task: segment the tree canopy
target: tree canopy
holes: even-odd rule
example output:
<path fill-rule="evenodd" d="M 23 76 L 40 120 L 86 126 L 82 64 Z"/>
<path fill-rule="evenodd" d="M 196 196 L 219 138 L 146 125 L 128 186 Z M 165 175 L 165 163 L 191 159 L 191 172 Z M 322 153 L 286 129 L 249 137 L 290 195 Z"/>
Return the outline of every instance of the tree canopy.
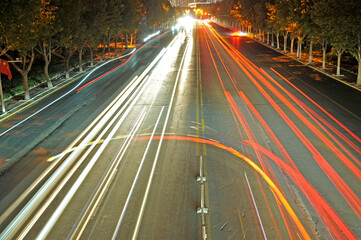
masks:
<path fill-rule="evenodd" d="M 328 43 L 333 47 L 334 51 L 338 58 L 337 65 L 337 74 L 340 74 L 340 59 L 342 54 L 346 51 L 353 55 L 359 63 L 357 84 L 361 85 L 361 0 L 350 0 L 346 1 L 330 0 L 223 0 L 229 4 L 233 4 L 228 13 L 236 18 L 242 24 L 248 27 L 264 29 L 271 29 L 276 35 L 281 34 L 286 36 L 290 32 L 292 41 L 291 53 L 293 49 L 293 39 L 297 37 L 298 43 L 298 53 L 301 54 L 301 46 L 305 38 L 310 44 L 310 56 L 312 52 L 312 45 L 313 39 L 318 39 L 322 44 L 324 54 Z"/>
<path fill-rule="evenodd" d="M 105 39 L 109 46 L 109 41 L 116 38 L 124 32 L 137 33 L 147 28 L 154 29 L 163 25 L 173 18 L 174 9 L 167 0 L 106 0 L 102 1 L 90 0 L 1 0 L 0 4 L 0 55 L 10 60 L 21 57 L 22 63 L 13 63 L 13 67 L 22 75 L 25 94 L 25 98 L 29 100 L 27 77 L 37 53 L 44 58 L 45 63 L 44 72 L 50 88 L 52 86 L 48 76 L 48 67 L 53 53 L 65 60 L 66 66 L 65 75 L 69 76 L 69 61 L 75 52 L 79 53 L 79 67 L 81 71 L 81 56 L 85 48 L 90 48 L 92 57 L 92 51 Z"/>

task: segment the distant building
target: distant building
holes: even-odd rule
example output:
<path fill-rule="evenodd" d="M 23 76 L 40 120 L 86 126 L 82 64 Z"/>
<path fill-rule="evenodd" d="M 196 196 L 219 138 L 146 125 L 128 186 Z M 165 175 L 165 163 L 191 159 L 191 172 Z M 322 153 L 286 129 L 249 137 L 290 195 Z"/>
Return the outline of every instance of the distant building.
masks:
<path fill-rule="evenodd" d="M 206 3 L 214 3 L 222 1 L 220 0 L 169 0 L 172 6 L 179 7 L 187 7 L 189 3 L 201 3 L 199 2 Z"/>

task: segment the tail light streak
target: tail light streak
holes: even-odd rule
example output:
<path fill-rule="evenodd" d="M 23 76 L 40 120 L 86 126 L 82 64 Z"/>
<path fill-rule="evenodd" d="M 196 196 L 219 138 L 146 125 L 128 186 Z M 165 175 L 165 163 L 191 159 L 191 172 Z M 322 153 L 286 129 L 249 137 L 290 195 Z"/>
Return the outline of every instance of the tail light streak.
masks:
<path fill-rule="evenodd" d="M 285 121 L 290 127 L 309 150 L 312 153 L 315 160 L 329 177 L 329 178 L 339 190 L 340 193 L 349 204 L 358 216 L 360 212 L 360 200 L 337 173 L 333 169 L 313 145 L 294 124 L 266 92 L 250 73 L 250 72 L 273 92 L 280 100 L 286 100 L 284 103 L 289 107 L 292 108 L 293 106 L 260 75 L 256 70 L 259 68 L 254 67 L 254 64 L 249 63 L 250 61 L 236 51 L 233 47 L 217 38 L 226 50 L 238 64 L 259 90 L 266 98 Z M 328 223 L 332 225 L 332 221 L 339 223 L 337 224 L 333 224 L 332 230 L 334 234 L 340 237 L 345 235 L 351 239 L 355 239 L 355 236 L 348 227 L 338 216 L 332 216 Z M 305 124 L 309 127 L 314 127 L 294 108 L 293 109 L 295 114 L 302 119 Z M 317 132 L 316 135 L 321 138 L 323 137 L 321 133 Z M 358 177 L 358 170 L 352 170 Z M 327 215 L 330 212 L 322 212 Z M 326 145 L 331 147 L 334 145 Z M 341 156 L 338 152 L 337 156 Z M 213 34 L 218 34 L 213 31 Z M 312 201 L 313 199 L 308 198 Z M 335 217 L 335 219 L 331 218 Z"/>
<path fill-rule="evenodd" d="M 219 79 L 224 92 L 227 97 L 228 100 L 233 114 L 237 115 L 237 113 L 229 100 L 229 96 L 226 91 L 223 83 L 221 79 L 222 79 L 218 70 L 216 66 L 216 64 L 212 54 L 210 54 L 211 58 L 216 70 L 218 78 Z M 310 239 L 307 232 L 304 228 L 302 224 L 301 224 L 295 214 L 293 217 L 292 215 L 289 211 L 291 210 L 286 208 L 286 209 L 291 216 L 301 233 L 306 239 Z M 274 186 L 280 194 L 282 194 L 279 189 L 275 184 Z M 224 64 L 224 67 L 229 76 L 230 76 L 230 75 L 227 69 Z M 237 89 L 234 82 L 231 77 L 230 78 L 231 80 L 236 89 Z M 208 40 L 206 40 L 209 50 L 210 51 L 209 45 L 208 44 Z M 257 159 L 261 160 L 261 158 L 262 157 L 258 156 L 259 158 Z M 257 153 L 256 149 L 255 147 L 256 155 Z M 237 117 L 240 119 L 239 115 Z M 255 166 L 256 164 L 252 162 Z M 295 216 L 297 219 L 297 220 L 294 218 Z M 265 175 L 267 174 L 263 172 Z M 285 223 L 286 224 L 287 224 L 286 220 Z M 242 124 L 242 121 L 240 120 L 241 122 Z M 272 184 L 274 184 L 273 181 Z M 284 201 L 283 204 L 285 204 Z"/>
<path fill-rule="evenodd" d="M 206 41 L 210 54 L 212 60 L 220 82 L 230 107 L 238 129 L 240 136 L 243 136 L 238 125 L 237 120 L 238 119 L 246 133 L 246 134 L 249 139 L 254 139 L 251 141 L 252 143 L 255 141 L 255 137 L 253 136 L 252 131 L 248 125 L 247 122 L 243 116 L 237 105 L 234 101 L 230 93 L 225 90 L 224 84 L 220 75 L 216 64 L 212 54 L 207 40 Z M 262 156 L 258 153 L 257 148 L 253 147 L 256 154 L 257 158 L 260 162 L 263 169 L 267 174 L 273 178 L 279 188 L 279 185 L 277 181 L 277 177 L 274 175 L 273 171 L 269 171 L 270 167 L 269 166 L 265 167 L 264 164 L 268 164 L 267 160 L 262 158 Z M 235 89 L 239 91 L 234 81 L 222 59 L 219 54 L 213 42 L 210 40 L 217 54 Z M 267 198 L 264 198 L 272 220 L 277 233 L 280 233 L 277 225 L 275 222 L 272 211 L 270 209 L 269 204 Z M 286 218 L 283 218 L 288 232 L 290 237 L 294 234 L 288 230 L 290 229 L 289 224 Z M 260 185 L 263 196 L 265 196 L 264 192 L 261 185 Z M 280 209 L 281 213 L 283 210 L 281 207 Z M 281 217 L 285 216 L 283 212 Z"/>

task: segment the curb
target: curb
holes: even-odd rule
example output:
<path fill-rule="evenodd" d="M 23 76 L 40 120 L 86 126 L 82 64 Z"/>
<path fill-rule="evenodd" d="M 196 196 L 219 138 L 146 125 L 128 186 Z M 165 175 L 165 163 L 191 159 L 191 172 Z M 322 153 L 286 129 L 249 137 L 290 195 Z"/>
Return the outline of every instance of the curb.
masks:
<path fill-rule="evenodd" d="M 60 83 L 56 85 L 51 88 L 48 88 L 37 95 L 34 96 L 30 99 L 23 102 L 19 102 L 19 105 L 15 107 L 8 109 L 7 109 L 6 113 L 4 113 L 0 114 L 0 123 L 12 116 L 18 112 L 38 102 L 51 94 L 52 94 L 66 86 L 80 79 L 86 75 L 100 64 L 102 64 L 108 61 L 114 59 L 108 59 L 107 61 L 99 62 L 98 62 L 91 67 L 90 65 L 86 70 L 82 72 L 78 72 L 73 76 L 68 79 L 64 78 L 58 82 Z M 121 54 L 127 54 L 127 50 Z M 33 89 L 44 83 L 39 84 L 39 85 L 32 88 Z"/>
<path fill-rule="evenodd" d="M 361 92 L 361 87 L 358 87 L 354 85 L 344 81 L 336 77 L 335 76 L 323 71 L 318 68 L 312 66 L 297 59 L 290 56 L 282 51 L 278 50 L 275 48 L 267 44 L 251 38 L 249 36 L 248 38 L 269 48 L 288 57 L 289 58 L 302 64 L 327 76 L 337 81 L 355 89 Z M 352 74 L 356 74 L 354 73 L 349 73 Z"/>
<path fill-rule="evenodd" d="M 331 78 L 352 88 L 361 92 L 361 86 L 359 87 L 356 86 L 356 84 L 354 85 L 344 81 L 343 80 L 336 77 L 335 76 L 323 71 L 318 68 L 312 66 L 288 55 L 288 54 L 283 52 L 283 51 L 278 50 L 275 48 L 271 46 L 266 43 L 262 42 L 257 39 L 251 38 L 253 37 L 245 36 L 249 39 L 253 41 L 263 45 L 271 49 L 288 57 L 289 58 L 315 70 Z M 222 24 L 218 22 L 214 22 L 217 24 L 221 26 L 222 27 L 232 30 L 232 28 Z M 357 76 L 357 73 L 355 73 L 345 69 L 341 69 L 351 74 L 353 74 Z"/>

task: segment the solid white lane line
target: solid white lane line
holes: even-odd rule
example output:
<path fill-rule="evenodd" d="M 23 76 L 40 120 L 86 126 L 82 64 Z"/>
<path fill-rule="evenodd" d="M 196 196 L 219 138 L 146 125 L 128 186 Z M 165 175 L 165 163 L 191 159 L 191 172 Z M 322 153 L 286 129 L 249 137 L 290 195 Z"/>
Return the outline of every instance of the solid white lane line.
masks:
<path fill-rule="evenodd" d="M 133 233 L 132 240 L 138 239 L 137 238 L 140 227 L 140 223 L 143 217 L 144 213 L 145 207 L 149 193 L 155 170 L 159 157 L 160 151 L 162 144 L 165 132 L 169 118 L 173 103 L 175 97 L 175 93 L 177 88 L 180 75 L 182 71 L 182 68 L 184 64 L 185 57 L 189 54 L 188 51 L 190 44 L 191 40 L 189 40 L 184 54 L 182 58 L 181 64 L 178 72 L 177 75 L 172 94 L 171 98 L 166 117 L 161 135 L 160 141 L 157 150 L 155 158 L 150 175 L 146 190 L 143 199 L 141 207 L 138 216 L 134 232 Z"/>
<path fill-rule="evenodd" d="M 253 195 L 251 187 L 248 180 L 246 172 L 245 171 L 245 176 L 248 186 L 252 199 L 254 206 L 256 210 L 257 216 L 260 223 L 260 224 L 264 238 L 265 239 L 267 240 L 267 236 L 266 236 L 265 232 L 260 216 L 255 200 Z"/>
<path fill-rule="evenodd" d="M 17 127 L 38 114 L 49 107 L 63 98 L 72 92 L 80 86 L 94 71 L 103 66 L 115 60 L 117 60 L 120 58 L 122 58 L 131 54 L 136 50 L 134 49 L 133 51 L 125 55 L 121 56 L 117 58 L 106 62 L 102 64 L 94 69 L 81 80 L 77 85 L 67 92 L 65 93 L 61 96 L 48 104 L 29 116 L 13 126 L 4 131 L 5 132 L 0 133 L 0 137 Z"/>
<path fill-rule="evenodd" d="M 109 174 L 103 179 L 106 180 L 105 184 L 101 184 L 99 190 L 101 190 L 100 194 L 96 194 L 93 196 L 97 196 L 94 204 L 91 203 L 88 205 L 93 207 L 87 215 L 87 217 L 83 223 L 81 220 L 78 222 L 81 222 L 73 232 L 73 233 L 78 234 L 77 235 L 76 239 L 80 239 L 81 236 L 87 224 L 95 211 L 99 205 L 110 185 L 116 173 L 117 173 L 118 167 L 123 157 L 135 134 L 138 129 L 137 128 L 133 128 L 132 132 L 129 134 L 122 147 L 117 153 L 114 161 L 112 165 L 109 169 Z M 77 228 L 80 228 L 79 232 L 77 233 Z M 74 237 L 70 236 L 72 237 L 70 237 L 66 239 L 71 239 Z M 95 199 L 92 199 L 92 202 L 94 202 Z M 147 115 L 144 115 L 144 119 L 145 117 Z"/>
<path fill-rule="evenodd" d="M 56 222 L 72 198 L 75 194 L 86 177 L 108 144 L 105 144 L 103 143 L 98 150 L 94 155 L 87 165 L 71 188 L 57 208 L 35 239 L 40 240 L 45 239 L 48 234 L 54 226 Z M 140 116 L 137 120 L 135 125 L 136 131 L 137 131 L 141 123 L 144 119 L 145 115 L 145 110 L 144 108 Z M 107 139 L 107 143 L 114 135 L 123 121 L 119 121 L 117 125 L 113 128 L 112 132 L 108 135 Z"/>
<path fill-rule="evenodd" d="M 91 161 L 92 162 L 97 160 L 97 159 L 104 150 L 107 145 L 114 135 L 116 131 L 129 113 L 132 108 L 149 83 L 150 82 L 145 80 L 141 84 L 139 87 L 140 81 L 136 84 L 132 85 L 131 90 L 131 92 L 137 87 L 137 93 L 132 95 L 130 100 L 132 101 L 131 106 L 126 111 L 118 122 L 115 128 L 114 127 L 112 132 L 108 135 L 106 140 L 102 144 L 99 150 L 94 156 Z M 56 224 L 55 223 L 60 216 L 60 215 L 71 199 L 75 192 L 70 194 L 65 203 L 65 199 L 62 201 L 63 205 L 58 207 L 56 211 L 48 221 L 46 225 L 36 239 L 41 239 L 47 235 L 52 227 Z M 163 49 L 161 52 L 152 62 L 147 68 L 140 76 L 137 80 L 143 78 L 153 67 L 165 53 L 166 51 Z M 93 146 L 96 146 L 103 136 L 101 134 L 95 142 L 94 140 Z M 87 153 L 90 153 L 91 149 L 89 147 Z M 126 101 L 126 105 L 128 105 L 130 101 Z M 87 155 L 86 153 L 82 158 L 84 159 Z M 118 114 L 119 114 L 123 111 L 121 110 Z M 123 106 L 124 109 L 127 106 Z M 115 117 L 113 120 L 117 119 Z M 148 77 L 145 78 L 148 79 Z"/>
<path fill-rule="evenodd" d="M 87 133 L 89 136 L 89 130 L 93 128 L 95 124 L 98 124 L 98 122 L 109 110 L 119 99 L 124 93 L 125 92 L 121 92 L 107 107 L 107 108 L 102 111 L 89 125 L 64 151 L 62 154 L 57 155 L 57 161 L 53 162 L 27 189 L 0 217 L 0 223 L 2 223 L 19 205 L 28 195 L 32 190 L 36 188 L 39 183 L 43 181 L 43 180 L 53 169 L 58 163 L 63 156 L 74 151 L 74 147 Z M 132 84 L 138 77 L 137 75 L 131 82 L 130 84 Z M 2 239 L 2 235 L 1 234 L 0 239 Z M 96 133 L 94 132 L 94 137 Z"/>
<path fill-rule="evenodd" d="M 70 154 L 64 162 L 47 181 L 29 202 L 12 222 L 9 227 L 9 231 L 5 232 L 1 237 L 7 238 L 5 235 L 14 234 L 15 230 L 20 225 L 14 225 L 13 222 L 20 222 L 26 219 L 33 209 L 35 209 L 40 203 L 43 198 L 55 185 L 58 181 L 63 175 L 62 173 L 67 171 L 72 163 L 80 153 L 84 150 L 86 143 L 90 142 L 93 138 L 101 129 L 105 125 L 107 121 L 113 117 L 111 121 L 94 142 L 90 146 L 87 150 L 85 154 L 83 154 L 81 158 L 58 186 L 45 203 L 42 204 L 41 208 L 34 216 L 27 226 L 23 229 L 21 234 L 20 239 L 24 237 L 30 230 L 42 214 L 50 204 L 63 187 L 71 177 L 77 169 L 94 148 L 115 121 L 123 112 L 129 104 L 129 100 L 122 108 L 115 117 L 112 116 L 117 110 L 124 101 L 122 97 L 127 96 L 131 93 L 129 92 L 122 92 L 123 94 L 113 106 L 107 111 L 103 117 L 85 138 L 79 146 L 74 152 Z M 124 113 L 123 120 L 130 110 L 129 109 Z"/>
<path fill-rule="evenodd" d="M 84 149 L 93 138 L 100 130 L 106 122 L 104 119 L 110 119 L 109 114 L 108 116 L 110 110 L 119 107 L 127 98 L 135 87 L 137 87 L 146 75 L 165 53 L 164 48 L 147 68 L 142 73 L 139 78 L 136 77 L 117 97 L 112 103 L 112 106 L 109 105 L 109 110 L 107 109 L 101 113 L 105 115 L 97 118 L 93 122 L 99 121 L 95 127 L 92 126 L 87 128 L 92 128 L 91 132 L 86 136 L 82 142 L 67 158 L 64 162 L 47 181 L 34 196 L 26 205 L 6 228 L 2 233 L 0 237 L 0 240 L 5 239 L 12 238 L 22 225 L 22 223 L 28 219 L 31 213 L 35 208 L 39 206 L 40 202 L 47 193 L 53 188 L 55 184 L 62 175 L 62 172 L 66 172 L 66 171 L 75 159 Z M 93 142 L 96 143 L 97 141 Z"/>
<path fill-rule="evenodd" d="M 121 214 L 112 237 L 112 239 L 116 239 L 116 238 L 126 211 L 129 203 L 136 184 L 138 179 L 143 165 L 148 152 L 153 138 L 163 112 L 164 108 L 164 106 L 163 106 L 157 120 L 152 133 L 149 141 L 147 145 L 146 149 L 144 153 L 139 167 L 136 175 L 129 193 L 127 199 L 125 203 Z"/>

